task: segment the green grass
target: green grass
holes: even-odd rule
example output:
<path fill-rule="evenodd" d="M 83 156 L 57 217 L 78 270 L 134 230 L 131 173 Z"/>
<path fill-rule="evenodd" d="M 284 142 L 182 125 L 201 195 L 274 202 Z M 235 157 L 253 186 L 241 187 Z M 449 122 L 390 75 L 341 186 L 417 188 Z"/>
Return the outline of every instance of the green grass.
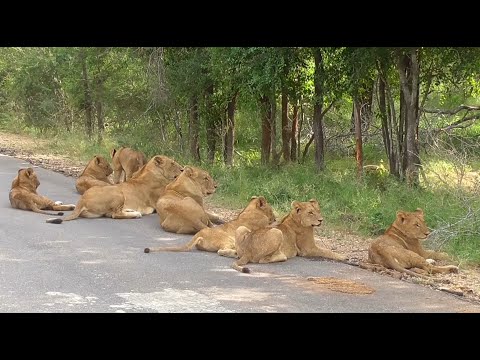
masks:
<path fill-rule="evenodd" d="M 234 209 L 243 208 L 252 195 L 264 195 L 271 204 L 279 217 L 287 213 L 293 200 L 306 201 L 313 198 L 319 201 L 325 221 L 324 225 L 325 229 L 341 230 L 367 236 L 374 236 L 382 233 L 394 220 L 398 210 L 413 211 L 417 208 L 422 208 L 425 212 L 427 225 L 435 230 L 427 245 L 445 250 L 467 263 L 480 264 L 480 196 L 460 190 L 436 184 L 427 188 L 410 188 L 385 174 L 367 175 L 360 181 L 356 180 L 354 159 L 340 158 L 327 159 L 327 169 L 321 173 L 317 173 L 311 161 L 304 165 L 294 164 L 277 167 L 262 167 L 258 165 L 258 158 L 253 151 L 239 151 L 249 155 L 242 160 L 244 165 L 229 168 L 219 164 L 211 166 L 201 165 L 210 172 L 219 185 L 216 194 L 209 200 L 216 205 Z M 108 157 L 112 147 L 126 144 L 125 141 L 116 141 L 106 138 L 103 145 L 98 145 L 74 134 L 62 134 L 50 135 L 34 134 L 38 136 L 44 136 L 50 143 L 54 153 L 64 155 L 86 162 L 96 153 Z M 173 156 L 181 163 L 188 164 L 162 144 L 150 145 L 146 148 L 132 138 L 129 145 L 144 151 L 150 156 L 157 153 Z M 368 163 L 374 163 L 379 157 L 371 156 Z M 472 209 L 470 217 L 467 216 L 466 208 Z"/>

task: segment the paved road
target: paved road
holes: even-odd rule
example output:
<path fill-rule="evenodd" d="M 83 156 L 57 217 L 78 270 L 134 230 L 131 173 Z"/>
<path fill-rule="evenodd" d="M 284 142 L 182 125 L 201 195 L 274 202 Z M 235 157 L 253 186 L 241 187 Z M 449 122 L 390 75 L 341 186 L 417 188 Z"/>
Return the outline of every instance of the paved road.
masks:
<path fill-rule="evenodd" d="M 249 264 L 253 274 L 241 274 L 230 268 L 232 260 L 204 252 L 143 254 L 143 247 L 164 244 L 173 245 L 188 241 L 191 237 L 162 232 L 156 214 L 133 220 L 93 219 L 81 219 L 57 225 L 44 223 L 48 216 L 11 208 L 7 197 L 11 182 L 19 168 L 31 166 L 22 160 L 0 155 L 0 312 L 260 312 L 449 312 L 480 311 L 480 307 L 445 293 L 376 274 L 352 266 L 325 261 L 295 258 L 280 264 Z M 76 203 L 79 197 L 75 190 L 74 178 L 36 167 L 40 182 L 39 193 L 66 203 Z M 361 282 L 376 290 L 372 295 L 354 295 L 331 291 L 305 279 L 308 277 L 333 277 Z"/>

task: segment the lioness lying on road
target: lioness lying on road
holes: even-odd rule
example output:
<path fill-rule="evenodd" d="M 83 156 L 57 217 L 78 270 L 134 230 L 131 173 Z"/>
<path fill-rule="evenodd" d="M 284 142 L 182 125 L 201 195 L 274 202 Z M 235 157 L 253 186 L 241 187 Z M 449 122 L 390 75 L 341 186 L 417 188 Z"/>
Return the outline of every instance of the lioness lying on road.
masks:
<path fill-rule="evenodd" d="M 417 267 L 417 271 L 432 273 L 441 273 L 458 272 L 458 267 L 452 265 L 448 266 L 437 266 L 431 265 L 427 259 L 438 260 L 445 260 L 449 258 L 447 254 L 424 249 L 421 242 L 425 240 L 430 233 L 424 219 L 424 214 L 422 208 L 412 212 L 398 211 L 394 223 L 388 228 L 384 234 L 370 244 L 368 255 L 370 262 L 411 275 L 425 277 L 417 273 L 408 269 Z"/>
<path fill-rule="evenodd" d="M 222 222 L 217 216 L 206 212 L 203 206 L 203 198 L 214 193 L 217 186 L 208 172 L 196 167 L 186 166 L 182 174 L 173 182 L 166 187 L 165 192 L 158 200 L 156 204 L 156 210 L 159 215 L 160 225 L 165 231 L 184 234 L 193 234 L 202 229 L 213 226 L 212 222 Z"/>
<path fill-rule="evenodd" d="M 96 155 L 89 162 L 85 168 L 76 181 L 76 189 L 79 194 L 83 194 L 85 191 L 94 186 L 105 186 L 112 185 L 112 183 L 108 177 L 113 172 L 112 168 L 106 159 L 100 155 Z"/>
<path fill-rule="evenodd" d="M 292 201 L 292 211 L 283 218 L 279 224 L 274 226 L 269 226 L 253 231 L 244 226 L 240 226 L 236 231 L 235 241 L 236 251 L 228 250 L 221 250 L 217 252 L 220 255 L 232 257 L 239 256 L 238 260 L 232 264 L 233 269 L 243 272 L 250 272 L 249 268 L 241 267 L 249 262 L 260 263 L 280 262 L 296 256 L 311 257 L 322 257 L 335 260 L 346 260 L 345 256 L 335 253 L 328 249 L 318 247 L 315 243 L 314 236 L 314 227 L 320 226 L 323 220 L 317 200 L 311 200 L 307 202 Z"/>
<path fill-rule="evenodd" d="M 111 153 L 113 168 L 113 180 L 115 184 L 125 181 L 129 180 L 135 172 L 139 170 L 143 165 L 147 163 L 147 160 L 143 152 L 139 151 L 126 147 L 121 147 L 119 150 L 113 149 Z"/>
<path fill-rule="evenodd" d="M 40 183 L 36 174 L 31 167 L 19 170 L 17 175 L 12 182 L 11 189 L 9 193 L 9 199 L 12 207 L 18 209 L 35 211 L 33 212 L 49 215 L 63 215 L 63 212 L 57 214 L 48 212 L 43 210 L 65 211 L 74 210 L 76 206 L 72 204 L 64 205 L 59 201 L 55 202 L 44 196 L 42 196 L 37 193 L 37 189 Z"/>
<path fill-rule="evenodd" d="M 214 252 L 227 249 L 235 250 L 235 230 L 241 225 L 246 226 L 253 230 L 266 226 L 274 222 L 275 218 L 272 207 L 263 196 L 253 196 L 249 203 L 236 219 L 219 226 L 210 228 L 205 228 L 196 233 L 190 242 L 183 246 L 171 247 L 165 247 L 145 248 L 144 253 L 163 251 L 190 251 L 195 247 L 199 250 Z"/>
<path fill-rule="evenodd" d="M 89 189 L 80 197 L 75 210 L 70 216 L 66 217 L 63 221 L 73 220 L 79 217 L 96 218 L 104 216 L 119 219 L 138 218 L 146 214 L 151 214 L 154 210 L 156 201 L 165 190 L 166 185 L 180 175 L 183 170 L 182 166 L 166 156 L 157 155 L 139 170 L 138 174 L 134 177 L 125 182 L 115 185 L 100 187 L 93 187 Z M 54 223 L 61 223 L 62 219 L 54 218 L 56 219 L 48 219 L 47 222 Z"/>

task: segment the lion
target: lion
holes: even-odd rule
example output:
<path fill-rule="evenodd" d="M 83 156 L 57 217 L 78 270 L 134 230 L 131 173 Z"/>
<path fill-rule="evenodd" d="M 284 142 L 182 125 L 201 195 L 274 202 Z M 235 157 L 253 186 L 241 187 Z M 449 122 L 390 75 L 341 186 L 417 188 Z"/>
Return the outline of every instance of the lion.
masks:
<path fill-rule="evenodd" d="M 76 181 L 76 188 L 78 193 L 82 195 L 86 190 L 94 186 L 105 186 L 112 185 L 112 183 L 108 177 L 113 172 L 112 168 L 106 159 L 100 155 L 96 155 L 89 162 L 85 168 Z"/>
<path fill-rule="evenodd" d="M 75 204 L 69 204 L 65 205 L 60 201 L 53 201 L 48 198 L 37 193 L 37 189 L 40 184 L 37 175 L 32 167 L 27 168 L 19 169 L 16 176 L 12 182 L 11 189 L 9 193 L 9 199 L 12 207 L 18 209 L 35 211 L 33 212 L 49 215 L 63 215 L 63 212 L 56 213 L 51 213 L 43 210 L 64 211 L 75 210 Z"/>
<path fill-rule="evenodd" d="M 177 178 L 183 172 L 183 167 L 173 160 L 165 156 L 157 155 L 152 158 L 148 163 L 141 168 L 135 177 L 119 184 L 101 187 L 93 187 L 89 189 L 81 196 L 73 213 L 62 220 L 58 218 L 48 219 L 47 222 L 60 224 L 63 221 L 68 221 L 83 217 L 87 218 L 110 217 L 116 219 L 124 219 L 139 218 L 143 215 L 150 214 L 155 210 L 155 204 L 157 200 L 163 193 L 167 184 Z"/>
<path fill-rule="evenodd" d="M 213 252 L 217 252 L 220 250 L 230 249 L 235 250 L 235 230 L 242 225 L 247 226 L 253 230 L 272 224 L 275 220 L 275 218 L 272 207 L 263 196 L 252 196 L 249 203 L 236 218 L 236 219 L 226 223 L 212 228 L 208 227 L 197 232 L 190 242 L 182 246 L 174 247 L 167 247 L 145 248 L 144 253 L 164 251 L 190 251 L 195 247 L 199 250 Z"/>
<path fill-rule="evenodd" d="M 250 273 L 249 269 L 243 266 L 250 262 L 255 263 L 263 263 L 280 262 L 296 256 L 309 257 L 320 257 L 340 261 L 345 261 L 346 257 L 340 254 L 337 254 L 328 249 L 318 247 L 315 243 L 314 236 L 314 227 L 320 226 L 323 220 L 320 210 L 318 200 L 312 199 L 306 202 L 293 201 L 291 205 L 292 209 L 280 222 L 279 224 L 259 229 L 253 231 L 247 227 L 241 226 L 236 230 L 235 239 L 235 243 L 236 251 L 228 250 L 217 251 L 219 255 L 231 257 L 238 257 L 239 259 L 232 264 L 232 268 L 245 273 Z"/>
<path fill-rule="evenodd" d="M 370 263 L 376 264 L 411 275 L 425 278 L 426 277 L 409 269 L 413 268 L 422 273 L 454 273 L 458 272 L 458 267 L 453 265 L 443 266 L 435 266 L 430 263 L 436 260 L 448 260 L 448 254 L 424 249 L 421 242 L 427 239 L 430 233 L 424 219 L 424 213 L 422 209 L 418 208 L 415 212 L 398 211 L 394 222 L 380 237 L 372 242 L 368 251 L 368 257 Z"/>
<path fill-rule="evenodd" d="M 221 222 L 221 219 L 214 215 L 206 212 L 203 205 L 203 198 L 216 192 L 217 185 L 208 172 L 199 168 L 190 166 L 186 166 L 182 174 L 173 182 L 166 186 L 165 193 L 158 200 L 156 204 L 156 210 L 159 215 L 160 225 L 166 231 L 181 234 L 194 234 L 198 231 L 208 227 L 212 227 L 214 222 Z"/>
<path fill-rule="evenodd" d="M 113 167 L 113 182 L 116 184 L 129 180 L 133 175 L 136 172 L 145 164 L 148 162 L 144 153 L 127 147 L 122 147 L 118 149 L 118 151 L 114 148 L 111 152 L 112 161 Z"/>

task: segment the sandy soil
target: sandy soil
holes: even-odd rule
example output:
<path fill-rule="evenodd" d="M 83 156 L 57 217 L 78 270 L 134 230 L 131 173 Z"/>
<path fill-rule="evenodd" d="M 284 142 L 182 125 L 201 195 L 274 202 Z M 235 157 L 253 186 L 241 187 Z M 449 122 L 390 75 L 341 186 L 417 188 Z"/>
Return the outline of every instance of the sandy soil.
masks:
<path fill-rule="evenodd" d="M 83 169 L 85 165 L 76 160 L 65 156 L 53 155 L 48 151 L 48 141 L 35 139 L 25 136 L 0 132 L 0 153 L 16 157 L 27 161 L 35 165 L 62 173 L 67 176 L 76 177 Z M 398 273 L 392 270 L 376 267 L 369 267 L 369 271 L 375 271 L 383 275 L 397 278 L 430 287 L 439 291 L 443 291 L 471 302 L 480 303 L 480 266 L 475 267 L 461 267 L 458 274 L 440 274 L 432 276 L 430 280 L 425 280 Z M 318 229 L 316 240 L 319 246 L 326 247 L 348 256 L 351 264 L 363 267 L 367 261 L 367 250 L 372 238 L 366 238 L 340 231 L 334 231 L 326 229 Z M 227 220 L 234 219 L 242 209 L 226 209 L 215 206 L 207 202 L 209 210 L 220 215 Z"/>

